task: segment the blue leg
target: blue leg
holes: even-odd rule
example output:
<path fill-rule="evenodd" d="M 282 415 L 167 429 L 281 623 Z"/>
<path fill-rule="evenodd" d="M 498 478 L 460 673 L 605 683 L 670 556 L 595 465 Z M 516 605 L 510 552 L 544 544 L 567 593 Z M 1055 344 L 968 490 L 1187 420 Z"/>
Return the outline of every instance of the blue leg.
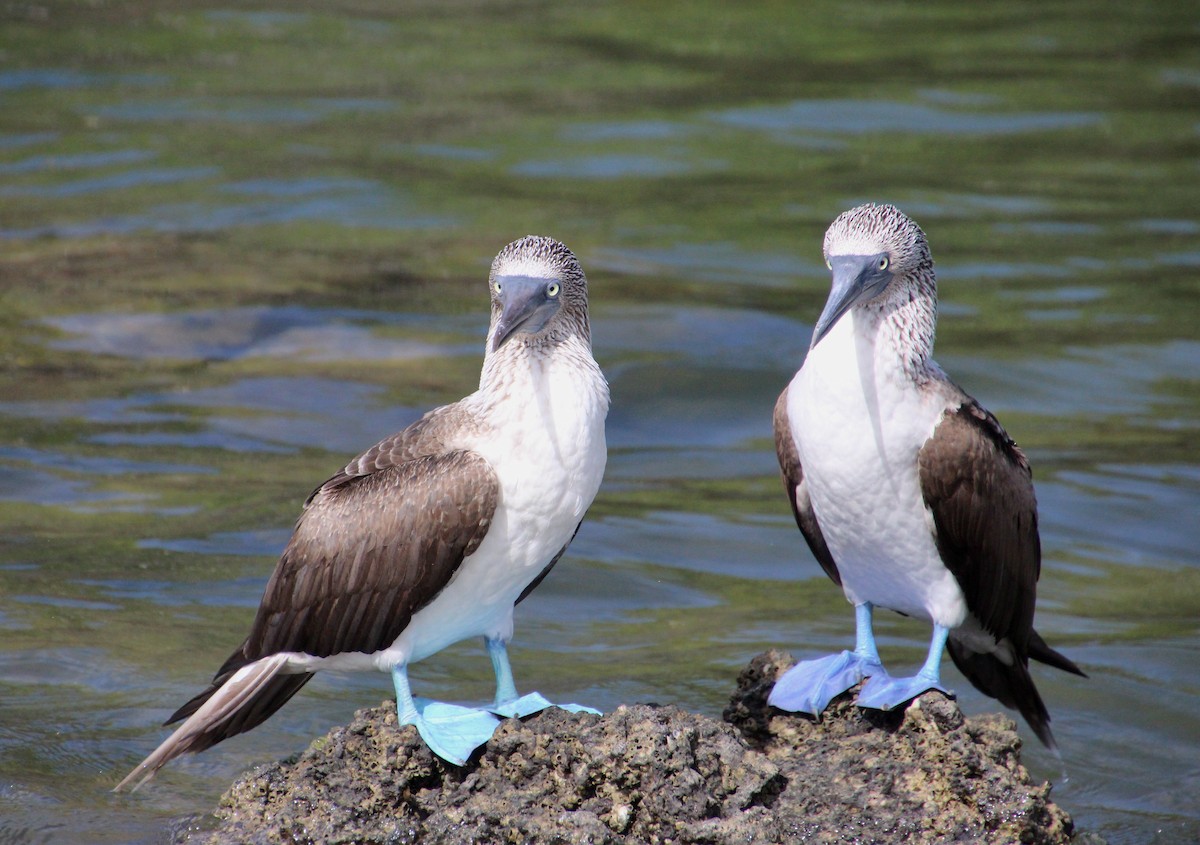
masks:
<path fill-rule="evenodd" d="M 885 673 L 872 676 L 863 686 L 856 702 L 859 706 L 873 709 L 890 710 L 902 705 L 929 690 L 939 690 L 951 698 L 954 694 L 942 686 L 940 680 L 940 665 L 949 629 L 935 624 L 927 659 L 916 676 L 905 678 L 894 678 Z"/>
<path fill-rule="evenodd" d="M 537 692 L 530 693 L 519 697 L 514 682 L 505 642 L 498 638 L 486 638 L 485 643 L 495 671 L 497 684 L 495 698 L 490 709 L 492 713 L 511 718 L 524 718 L 554 705 L 571 712 L 587 712 L 599 715 L 599 711 L 577 704 L 555 705 Z"/>
<path fill-rule="evenodd" d="M 500 720 L 488 711 L 414 698 L 409 687 L 406 666 L 400 665 L 393 668 L 392 675 L 396 693 L 399 724 L 410 724 L 415 726 L 422 738 L 433 752 L 448 762 L 462 766 L 474 751 L 491 737 Z"/>
<path fill-rule="evenodd" d="M 866 677 L 884 672 L 878 654 L 873 634 L 872 619 L 873 606 L 868 602 L 856 606 L 856 646 L 854 652 L 844 651 L 838 654 L 799 663 L 778 679 L 768 698 L 768 704 L 782 710 L 819 715 L 833 698 L 850 689 Z"/>
<path fill-rule="evenodd" d="M 489 709 L 494 713 L 510 718 L 521 718 L 538 712 L 553 705 L 539 693 L 535 692 L 519 697 L 516 688 L 505 642 L 498 638 L 484 638 L 496 677 L 496 691 L 493 703 Z"/>

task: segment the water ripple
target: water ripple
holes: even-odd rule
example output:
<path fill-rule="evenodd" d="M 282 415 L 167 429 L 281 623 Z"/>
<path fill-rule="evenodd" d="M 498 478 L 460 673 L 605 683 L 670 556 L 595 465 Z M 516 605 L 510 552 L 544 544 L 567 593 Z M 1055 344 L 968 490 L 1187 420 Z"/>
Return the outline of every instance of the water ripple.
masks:
<path fill-rule="evenodd" d="M 114 165 L 135 163 L 155 158 L 157 154 L 148 150 L 125 149 L 97 152 L 66 154 L 51 154 L 39 155 L 13 162 L 0 163 L 0 174 L 12 174 L 105 167 Z"/>
<path fill-rule="evenodd" d="M 284 358 L 308 361 L 401 360 L 458 355 L 477 351 L 478 344 L 433 343 L 415 338 L 380 337 L 366 321 L 388 320 L 387 316 L 364 311 L 307 309 L 298 307 L 252 307 L 164 313 L 88 313 L 49 318 L 44 322 L 74 336 L 51 342 L 57 348 L 133 358 L 227 360 L 261 357 Z M 420 326 L 418 318 L 397 323 Z"/>
<path fill-rule="evenodd" d="M 719 168 L 719 162 L 701 162 L 641 154 L 617 154 L 613 153 L 564 159 L 533 160 L 520 163 L 510 168 L 511 172 L 517 175 L 547 178 L 612 179 L 634 177 L 659 177 L 680 175 L 698 168 L 709 170 Z"/>
<path fill-rule="evenodd" d="M 780 286 L 791 285 L 797 276 L 826 276 L 825 268 L 817 263 L 786 254 L 745 250 L 731 243 L 677 243 L 671 246 L 638 248 L 609 247 L 595 250 L 588 265 L 620 273 L 681 277 L 691 280 Z"/>
<path fill-rule="evenodd" d="M 824 100 L 799 100 L 781 105 L 736 108 L 710 114 L 711 120 L 744 129 L 779 134 L 802 132 L 822 134 L 859 134 L 889 132 L 942 135 L 995 135 L 1080 128 L 1097 124 L 1103 120 L 1102 114 L 1086 112 L 994 112 L 947 110 L 925 105 L 877 100 L 828 99 Z"/>
<path fill-rule="evenodd" d="M 131 460 L 112 456 L 85 456 L 39 450 L 26 447 L 9 446 L 0 448 L 0 459 L 22 461 L 38 466 L 69 472 L 100 475 L 149 474 L 210 474 L 216 472 L 213 468 L 200 465 Z"/>
<path fill-rule="evenodd" d="M 107 191 L 121 191 L 143 186 L 172 184 L 207 179 L 217 175 L 222 171 L 215 167 L 180 167 L 176 168 L 154 168 L 126 171 L 108 175 L 48 185 L 0 186 L 0 196 L 15 197 L 25 196 L 51 198 L 65 198 Z"/>
<path fill-rule="evenodd" d="M 151 538 L 139 540 L 137 544 L 139 548 L 154 548 L 186 553 L 206 555 L 276 556 L 281 553 L 291 534 L 291 529 L 263 529 L 261 530 L 234 532 L 219 532 L 204 538 L 165 539 Z"/>
<path fill-rule="evenodd" d="M 87 112 L 111 120 L 141 122 L 225 122 L 251 124 L 304 125 L 314 123 L 346 113 L 380 113 L 392 111 L 400 106 L 395 101 L 379 98 L 358 98 L 316 97 L 294 98 L 212 97 L 193 97 L 146 101 L 130 101 L 112 105 L 87 107 Z"/>

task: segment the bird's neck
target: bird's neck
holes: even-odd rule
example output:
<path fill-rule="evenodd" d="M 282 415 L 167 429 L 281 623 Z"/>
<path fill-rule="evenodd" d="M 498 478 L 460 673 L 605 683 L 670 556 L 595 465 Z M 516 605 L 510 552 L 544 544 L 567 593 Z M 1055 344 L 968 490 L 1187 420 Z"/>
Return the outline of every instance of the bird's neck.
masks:
<path fill-rule="evenodd" d="M 579 370 L 582 380 L 594 372 L 599 375 L 599 369 L 592 355 L 589 338 L 572 333 L 548 343 L 518 338 L 510 341 L 496 350 L 490 350 L 486 353 L 480 380 L 480 394 L 493 397 L 510 394 L 516 380 L 537 380 L 550 370 L 561 366 Z"/>
<path fill-rule="evenodd" d="M 936 296 L 930 296 L 919 290 L 860 307 L 856 314 L 855 327 L 860 343 L 866 343 L 873 351 L 877 362 L 899 366 L 908 378 L 917 382 L 924 382 L 930 377 L 931 369 L 936 367 L 932 360 L 936 323 Z"/>

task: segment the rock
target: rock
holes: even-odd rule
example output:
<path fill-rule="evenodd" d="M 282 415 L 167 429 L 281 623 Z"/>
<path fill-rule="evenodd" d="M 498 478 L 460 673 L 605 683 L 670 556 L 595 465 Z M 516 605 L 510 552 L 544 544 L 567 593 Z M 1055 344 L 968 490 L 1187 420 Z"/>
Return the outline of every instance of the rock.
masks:
<path fill-rule="evenodd" d="M 790 656 L 771 651 L 755 658 L 742 672 L 724 719 L 738 727 L 749 743 L 775 763 L 789 783 L 775 808 L 784 819 L 785 841 L 830 843 L 895 842 L 1065 843 L 1071 841 L 1073 824 L 1068 814 L 1050 800 L 1050 784 L 1035 784 L 1020 761 L 1021 742 L 1014 721 L 998 713 L 967 719 L 956 703 L 935 692 L 922 695 L 902 712 L 882 712 L 857 708 L 850 693 L 834 700 L 819 720 L 778 711 L 765 705 L 774 680 L 795 662 Z"/>
<path fill-rule="evenodd" d="M 787 656 L 772 651 L 755 658 L 742 673 L 723 722 L 670 706 L 628 705 L 602 717 L 550 709 L 523 721 L 507 720 L 467 768 L 448 765 L 430 753 L 412 727 L 397 727 L 394 703 L 359 711 L 350 725 L 332 731 L 294 759 L 261 767 L 238 781 L 220 801 L 215 830 L 185 834 L 186 841 L 212 843 L 468 843 L 725 845 L 735 843 L 890 843 L 894 842 L 1065 843 L 1071 839 L 1072 820 L 1049 799 L 1049 784 L 1035 785 L 1019 761 L 1020 741 L 1010 720 L 994 715 L 966 720 L 956 704 L 934 693 L 923 696 L 901 714 L 858 710 L 847 695 L 834 702 L 820 721 L 768 709 L 764 700 L 777 675 L 793 663 Z"/>

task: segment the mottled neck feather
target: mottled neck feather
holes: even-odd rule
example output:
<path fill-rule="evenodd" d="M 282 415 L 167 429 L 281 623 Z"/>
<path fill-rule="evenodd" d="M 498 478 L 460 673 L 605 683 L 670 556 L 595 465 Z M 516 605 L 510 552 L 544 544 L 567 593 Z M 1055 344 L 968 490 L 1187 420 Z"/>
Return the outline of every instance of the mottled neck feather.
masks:
<path fill-rule="evenodd" d="M 580 367 L 596 367 L 591 351 L 590 328 L 586 313 L 561 313 L 552 328 L 537 335 L 520 335 L 513 337 L 496 350 L 491 350 L 491 339 L 495 326 L 495 320 L 489 332 L 485 356 L 480 379 L 480 390 L 486 392 L 503 388 L 511 382 L 513 373 L 519 368 L 556 361 Z"/>
<path fill-rule="evenodd" d="M 858 306 L 862 314 L 870 316 L 873 337 L 886 343 L 890 353 L 910 378 L 920 382 L 926 381 L 936 368 L 932 357 L 937 315 L 937 287 L 933 260 L 926 236 L 918 225 L 893 205 L 869 203 L 844 212 L 831 225 L 826 233 L 823 248 L 827 260 L 832 255 L 869 255 L 885 252 L 896 277 L 884 293 L 876 299 Z"/>
<path fill-rule="evenodd" d="M 934 367 L 932 356 L 936 329 L 937 309 L 936 284 L 932 266 L 921 271 L 910 273 L 903 284 L 895 285 L 883 296 L 873 301 L 858 306 L 875 327 L 873 333 L 877 343 L 887 344 L 883 360 L 897 361 L 908 377 L 917 382 L 927 381 Z"/>

